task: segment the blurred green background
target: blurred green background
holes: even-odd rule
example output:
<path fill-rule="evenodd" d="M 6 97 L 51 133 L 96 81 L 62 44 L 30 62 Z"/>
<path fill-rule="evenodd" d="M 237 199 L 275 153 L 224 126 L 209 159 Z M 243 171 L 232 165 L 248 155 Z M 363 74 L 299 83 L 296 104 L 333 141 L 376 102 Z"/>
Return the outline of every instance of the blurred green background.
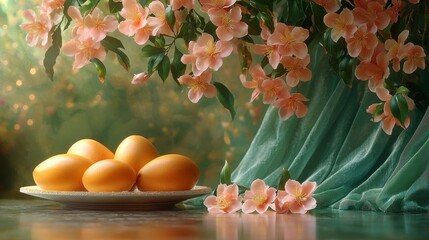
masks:
<path fill-rule="evenodd" d="M 131 60 L 131 69 L 129 73 L 120 66 L 113 55 L 109 55 L 105 62 L 108 71 L 105 84 L 99 83 L 95 68 L 89 64 L 78 72 L 73 72 L 71 68 L 73 58 L 62 55 L 56 61 L 54 81 L 50 81 L 44 71 L 42 62 L 45 51 L 27 46 L 25 39 L 25 32 L 18 27 L 23 22 L 22 11 L 29 8 L 34 9 L 41 1 L 19 1 L 0 0 L 0 185 L 0 197 L 23 197 L 19 192 L 19 186 L 34 185 L 32 177 L 33 168 L 40 162 L 53 155 L 66 152 L 70 145 L 80 139 L 91 138 L 98 140 L 114 151 L 119 143 L 126 137 L 133 134 L 143 135 L 152 141 L 161 154 L 176 153 L 187 155 L 196 161 L 201 170 L 199 185 L 217 186 L 218 175 L 225 160 L 229 160 L 232 168 L 236 166 L 246 151 L 257 130 L 266 107 L 259 102 L 251 104 L 248 101 L 252 90 L 243 88 L 238 77 L 238 55 L 233 55 L 228 58 L 219 72 L 215 73 L 214 78 L 229 87 L 236 97 L 235 106 L 238 114 L 232 122 L 228 112 L 215 99 L 202 99 L 198 104 L 192 104 L 187 97 L 187 89 L 176 85 L 170 76 L 164 84 L 156 75 L 145 85 L 131 85 L 132 74 L 145 71 L 146 61 L 139 56 L 139 48 L 133 42 L 123 38 L 127 53 Z"/>

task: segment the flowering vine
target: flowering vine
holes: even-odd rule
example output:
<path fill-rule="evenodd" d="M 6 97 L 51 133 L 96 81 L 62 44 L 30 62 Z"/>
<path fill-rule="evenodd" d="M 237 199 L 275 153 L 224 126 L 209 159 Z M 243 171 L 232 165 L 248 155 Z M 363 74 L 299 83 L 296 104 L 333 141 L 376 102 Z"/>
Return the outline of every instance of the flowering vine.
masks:
<path fill-rule="evenodd" d="M 21 26 L 27 33 L 26 39 L 29 45 L 46 49 L 44 65 L 49 78 L 53 79 L 56 59 L 60 53 L 74 58 L 73 69 L 79 69 L 91 63 L 95 66 L 102 83 L 106 77 L 106 53 L 110 51 L 116 54 L 118 62 L 128 71 L 131 66 L 121 40 L 111 35 L 117 30 L 126 37 L 132 38 L 141 49 L 141 55 L 149 60 L 146 66 L 142 67 L 142 72 L 134 75 L 132 84 L 146 83 L 156 71 L 164 82 L 169 76 L 180 85 L 187 85 L 189 89 L 188 98 L 196 104 L 203 96 L 209 98 L 216 97 L 234 118 L 234 97 L 225 84 L 214 80 L 213 72 L 221 69 L 224 59 L 237 52 L 241 63 L 240 80 L 245 88 L 254 89 L 249 100 L 254 102 L 261 94 L 263 103 L 278 107 L 280 118 L 286 120 L 293 116 L 300 118 L 306 116 L 308 98 L 299 91 L 299 85 L 304 84 L 312 79 L 313 74 L 309 67 L 312 60 L 309 53 L 308 44 L 313 40 L 319 41 L 328 54 L 330 66 L 349 87 L 353 86 L 353 80 L 367 81 L 369 90 L 375 93 L 388 91 L 390 98 L 380 97 L 381 103 L 369 106 L 368 111 L 375 122 L 382 121 L 383 130 L 388 134 L 392 133 L 393 126 L 408 127 L 410 120 L 409 115 L 415 106 L 425 110 L 429 103 L 429 92 L 424 78 L 429 74 L 426 66 L 429 34 L 428 27 L 429 5 L 427 1 L 409 0 L 221 0 L 216 1 L 204 0 L 42 0 L 37 12 L 30 8 L 22 13 L 26 21 Z M 183 39 L 189 51 L 183 52 L 177 47 L 178 39 Z M 70 31 L 71 39 L 63 39 L 64 31 Z M 261 62 L 253 63 L 253 56 L 261 56 Z"/>

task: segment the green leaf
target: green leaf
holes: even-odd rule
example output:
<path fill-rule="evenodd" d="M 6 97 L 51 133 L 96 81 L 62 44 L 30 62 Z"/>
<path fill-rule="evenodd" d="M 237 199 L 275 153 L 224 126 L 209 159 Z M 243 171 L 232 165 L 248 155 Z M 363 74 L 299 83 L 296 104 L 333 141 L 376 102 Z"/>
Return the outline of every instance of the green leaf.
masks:
<path fill-rule="evenodd" d="M 274 31 L 274 24 L 272 16 L 267 14 L 263 12 L 260 12 L 257 16 L 258 19 L 262 21 L 263 21 L 264 25 L 269 29 L 271 33 Z"/>
<path fill-rule="evenodd" d="M 277 187 L 278 190 L 285 190 L 285 186 L 286 182 L 290 179 L 290 174 L 288 170 L 289 169 L 283 168 L 282 173 L 280 178 L 279 183 Z"/>
<path fill-rule="evenodd" d="M 98 73 L 99 81 L 102 83 L 104 83 L 106 74 L 106 68 L 102 62 L 97 58 L 94 58 L 90 60 L 95 66 Z"/>
<path fill-rule="evenodd" d="M 171 5 L 170 5 L 166 8 L 165 12 L 166 16 L 166 20 L 171 30 L 175 29 L 174 28 L 175 22 L 175 15 Z"/>
<path fill-rule="evenodd" d="M 75 4 L 77 0 L 67 0 L 64 2 L 63 13 L 66 18 L 66 22 L 64 26 L 63 30 L 66 30 L 69 26 L 72 20 L 70 16 L 68 16 L 68 11 L 69 7 Z"/>
<path fill-rule="evenodd" d="M 217 91 L 217 97 L 220 103 L 228 110 L 229 110 L 232 120 L 234 119 L 236 113 L 234 107 L 234 97 L 227 87 L 221 83 L 219 82 L 214 82 L 214 86 L 216 87 Z"/>
<path fill-rule="evenodd" d="M 162 48 L 155 47 L 150 45 L 146 45 L 142 48 L 141 53 L 141 55 L 144 57 L 151 57 L 155 55 L 156 56 L 160 54 L 163 54 L 165 50 Z"/>
<path fill-rule="evenodd" d="M 186 65 L 181 62 L 181 58 L 183 55 L 176 47 L 175 50 L 173 57 L 173 60 L 171 64 L 171 70 L 172 76 L 175 82 L 179 85 L 181 84 L 178 82 L 178 78 L 184 74 L 186 69 Z"/>
<path fill-rule="evenodd" d="M 302 26 L 302 24 L 305 20 L 307 18 L 306 13 L 306 9 L 308 6 L 306 2 L 305 4 L 305 0 L 286 0 L 281 13 L 281 17 L 286 24 L 291 25 L 298 26 Z"/>
<path fill-rule="evenodd" d="M 403 86 L 401 86 L 396 90 L 396 94 L 403 94 L 408 95 L 410 92 L 411 91 L 407 88 Z"/>
<path fill-rule="evenodd" d="M 405 98 L 403 94 L 396 94 L 391 98 L 390 103 L 390 105 L 391 111 L 394 117 L 399 120 L 402 125 L 403 126 L 404 126 L 406 118 L 407 118 L 409 112 L 407 100 Z"/>
<path fill-rule="evenodd" d="M 48 49 L 45 54 L 43 62 L 44 67 L 47 74 L 50 80 L 53 81 L 54 69 L 53 70 L 55 63 L 56 65 L 56 60 L 59 55 L 61 46 L 62 46 L 62 41 L 61 28 L 57 26 L 57 29 L 53 32 L 52 37 L 52 44 Z"/>
<path fill-rule="evenodd" d="M 101 0 L 86 0 L 84 4 L 82 4 L 81 8 L 80 6 L 80 10 L 83 16 L 84 16 L 88 14 L 97 6 L 100 1 Z"/>
<path fill-rule="evenodd" d="M 262 68 L 266 68 L 265 67 L 269 62 L 269 60 L 267 56 L 264 56 L 261 61 L 261 63 L 260 63 Z"/>
<path fill-rule="evenodd" d="M 101 42 L 102 46 L 108 50 L 115 51 L 115 50 L 120 48 L 125 49 L 121 41 L 121 40 L 118 39 L 110 36 L 106 36 Z"/>
<path fill-rule="evenodd" d="M 116 2 L 112 0 L 109 0 L 109 9 L 110 13 L 114 14 L 115 13 L 120 12 L 123 7 L 122 3 L 120 2 Z"/>
<path fill-rule="evenodd" d="M 241 71 L 241 73 L 246 73 L 248 69 L 249 69 L 252 62 L 252 56 L 248 48 L 245 44 L 240 44 L 242 43 L 238 44 L 238 51 L 240 59 Z"/>
<path fill-rule="evenodd" d="M 324 23 L 324 17 L 326 13 L 325 9 L 321 6 L 312 2 L 310 4 L 313 15 L 312 19 L 313 25 L 318 32 L 320 33 L 324 33 L 327 27 L 326 26 Z"/>
<path fill-rule="evenodd" d="M 154 36 L 154 41 L 153 41 L 156 47 L 161 48 L 163 48 L 165 45 L 165 38 L 162 36 L 156 36 L 155 38 Z"/>
<path fill-rule="evenodd" d="M 159 64 L 163 59 L 165 55 L 163 54 L 165 53 L 160 53 L 156 55 L 153 55 L 149 58 L 148 63 L 148 74 L 151 75 L 156 68 L 157 68 Z"/>
<path fill-rule="evenodd" d="M 128 57 L 125 53 L 118 49 L 115 51 L 118 61 L 122 67 L 128 71 L 129 71 L 130 65 L 130 61 Z"/>
<path fill-rule="evenodd" d="M 170 61 L 167 55 L 164 55 L 164 56 L 158 67 L 158 73 L 161 79 L 165 82 L 169 74 L 170 70 Z"/>
<path fill-rule="evenodd" d="M 228 185 L 232 183 L 231 180 L 231 171 L 229 166 L 228 161 L 225 160 L 225 163 L 221 171 L 220 176 L 220 180 L 221 184 L 226 184 Z"/>
<path fill-rule="evenodd" d="M 341 78 L 346 85 L 346 86 L 350 88 L 352 87 L 352 83 L 355 76 L 354 73 L 354 68 L 356 64 L 355 58 L 353 58 L 348 55 L 344 56 L 346 57 L 343 57 L 339 64 L 338 69 L 339 67 L 338 72 Z"/>
<path fill-rule="evenodd" d="M 372 115 L 372 119 L 374 122 L 374 119 L 383 114 L 384 110 L 384 103 L 379 103 L 381 104 L 378 104 L 373 114 Z"/>
<path fill-rule="evenodd" d="M 106 36 L 101 42 L 101 43 L 104 48 L 113 52 L 116 53 L 117 58 L 119 63 L 128 71 L 130 67 L 130 61 L 128 57 L 120 48 L 124 49 L 124 47 L 122 43 L 119 39 L 109 36 Z"/>

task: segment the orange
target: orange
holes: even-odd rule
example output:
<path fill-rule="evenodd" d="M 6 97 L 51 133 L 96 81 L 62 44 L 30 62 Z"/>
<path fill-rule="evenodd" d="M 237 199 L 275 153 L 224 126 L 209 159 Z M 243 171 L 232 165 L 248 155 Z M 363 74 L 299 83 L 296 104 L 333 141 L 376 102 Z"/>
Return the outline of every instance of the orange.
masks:
<path fill-rule="evenodd" d="M 136 135 L 131 135 L 123 140 L 118 146 L 115 152 L 114 159 L 125 162 L 132 166 L 136 173 L 147 163 L 153 159 L 159 156 L 157 149 L 155 147 L 149 140 L 142 136 Z"/>
<path fill-rule="evenodd" d="M 93 162 L 81 156 L 72 154 L 60 154 L 49 158 L 39 164 L 35 168 L 33 172 L 33 178 L 36 184 L 41 188 L 47 190 L 70 191 L 84 191 L 85 189 L 82 183 L 82 177 L 85 171 L 90 167 Z"/>
<path fill-rule="evenodd" d="M 130 165 L 124 162 L 119 161 L 112 159 L 105 159 L 97 162 L 93 164 L 87 169 L 83 175 L 82 180 L 83 184 L 88 191 L 93 192 L 114 192 L 129 191 L 133 186 L 135 182 L 136 178 L 136 174 Z"/>
<path fill-rule="evenodd" d="M 197 182 L 199 177 L 199 170 L 196 164 L 192 160 L 185 156 L 177 154 L 168 154 L 159 157 L 151 161 L 141 168 L 138 174 L 136 183 L 139 190 L 142 191 L 175 191 L 188 190 L 192 189 Z"/>
<path fill-rule="evenodd" d="M 113 152 L 110 150 L 105 146 L 99 142 L 95 140 L 91 139 L 83 139 L 78 141 L 71 146 L 67 152 L 66 153 L 79 155 L 85 157 L 94 162 L 95 162 L 106 159 L 112 159 L 114 156 Z"/>

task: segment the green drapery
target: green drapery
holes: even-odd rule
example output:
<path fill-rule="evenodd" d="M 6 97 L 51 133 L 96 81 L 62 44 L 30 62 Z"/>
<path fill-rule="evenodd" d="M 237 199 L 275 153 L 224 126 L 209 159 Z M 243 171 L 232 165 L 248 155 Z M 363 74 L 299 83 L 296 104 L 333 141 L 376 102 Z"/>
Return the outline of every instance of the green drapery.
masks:
<path fill-rule="evenodd" d="M 389 212 L 424 212 L 429 210 L 429 110 L 424 113 L 416 109 L 411 113 L 412 124 L 406 131 L 396 126 L 391 136 L 384 133 L 380 123 L 370 122 L 371 115 L 366 112 L 366 108 L 371 104 L 380 102 L 374 93 L 369 91 L 366 82 L 354 80 L 352 88 L 348 88 L 330 68 L 328 64 L 328 59 L 322 47 L 313 44 L 310 49 L 312 62 L 310 67 L 313 73 L 312 81 L 300 85 L 300 91 L 310 99 L 308 114 L 302 119 L 292 118 L 284 122 L 278 117 L 278 108 L 270 108 L 267 112 L 258 132 L 245 156 L 233 173 L 233 181 L 248 187 L 254 179 L 262 178 L 270 185 L 276 187 L 283 167 L 289 169 L 292 179 L 316 181 L 319 186 L 315 193 L 319 208 L 328 207 L 343 209 L 366 210 Z"/>

